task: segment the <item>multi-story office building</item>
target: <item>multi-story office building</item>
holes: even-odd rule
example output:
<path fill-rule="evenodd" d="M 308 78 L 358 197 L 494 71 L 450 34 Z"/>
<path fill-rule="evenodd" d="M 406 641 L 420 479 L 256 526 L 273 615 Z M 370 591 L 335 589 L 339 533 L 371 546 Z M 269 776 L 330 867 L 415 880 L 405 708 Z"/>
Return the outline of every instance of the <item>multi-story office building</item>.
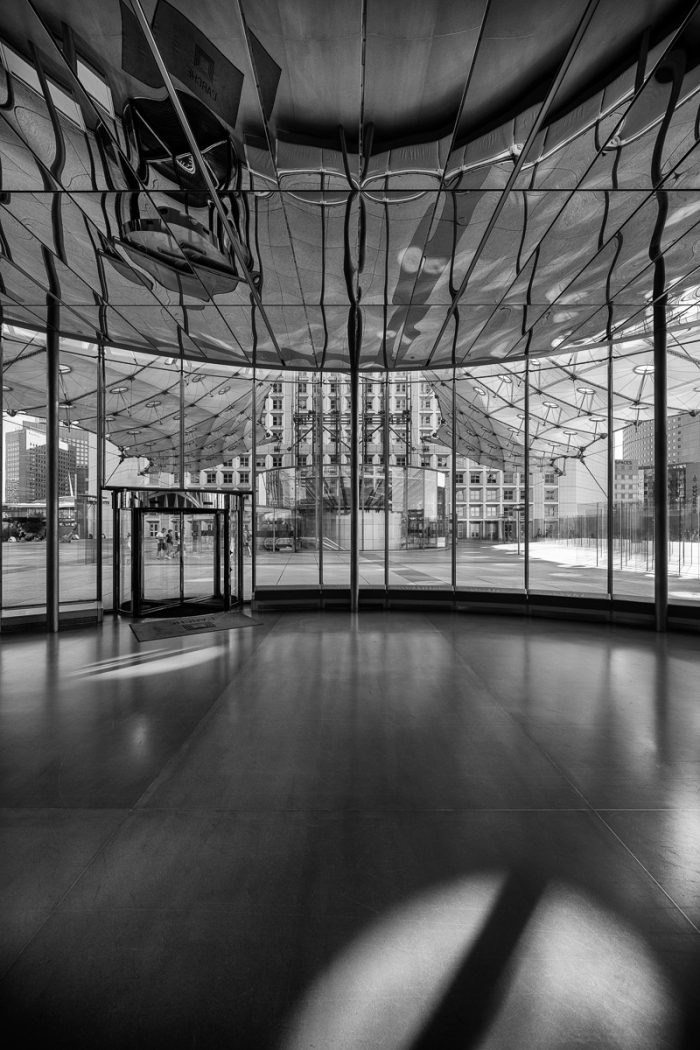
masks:
<path fill-rule="evenodd" d="M 668 464 L 675 464 L 700 461 L 700 416 L 697 411 L 686 411 L 668 415 L 667 423 Z M 625 459 L 636 460 L 641 467 L 650 466 L 653 462 L 654 421 L 650 419 L 641 421 L 635 425 L 626 427 L 623 432 L 623 451 Z"/>
<path fill-rule="evenodd" d="M 5 500 L 8 504 L 45 501 L 47 496 L 47 455 L 45 426 L 40 423 L 29 423 L 20 429 L 8 431 L 5 440 Z M 82 464 L 78 475 L 78 458 L 76 445 L 63 440 L 59 442 L 58 457 L 58 491 L 60 496 L 74 496 L 78 478 L 85 487 L 87 480 L 87 464 Z M 85 441 L 85 453 L 88 447 Z"/>
<path fill-rule="evenodd" d="M 640 502 L 644 501 L 644 484 L 645 474 L 638 461 L 633 459 L 616 459 L 614 466 L 614 479 L 613 502 L 617 503 Z"/>

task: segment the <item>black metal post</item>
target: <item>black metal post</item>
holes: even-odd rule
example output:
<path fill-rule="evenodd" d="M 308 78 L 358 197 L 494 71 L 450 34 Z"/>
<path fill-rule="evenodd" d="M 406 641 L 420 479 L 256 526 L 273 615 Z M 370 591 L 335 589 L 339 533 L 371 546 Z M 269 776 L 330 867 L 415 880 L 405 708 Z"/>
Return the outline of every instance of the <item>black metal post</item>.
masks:
<path fill-rule="evenodd" d="M 390 401 L 391 396 L 390 391 L 389 374 L 385 371 L 384 378 L 384 399 L 383 436 L 384 486 L 384 583 L 385 591 L 388 591 L 389 583 L 389 553 L 390 513 L 391 509 L 390 504 L 392 485 L 392 479 L 390 463 L 391 444 L 390 415 L 391 406 Z"/>
<path fill-rule="evenodd" d="M 115 612 L 119 610 L 121 603 L 121 559 L 125 549 L 121 542 L 121 526 L 119 508 L 120 493 L 112 490 L 112 541 L 113 545 L 112 566 L 113 607 Z M 130 552 L 133 547 L 133 536 L 131 546 L 127 548 Z"/>
<path fill-rule="evenodd" d="M 4 410 L 4 374 L 3 351 L 3 313 L 2 304 L 0 304 L 0 521 L 2 517 L 2 501 L 4 490 L 4 425 L 1 414 Z M 3 587 L 3 545 L 0 538 L 0 632 L 2 629 Z"/>
<path fill-rule="evenodd" d="M 46 598 L 47 632 L 54 633 L 59 629 L 59 389 L 59 340 L 60 310 L 57 300 L 50 294 L 47 298 L 47 327 L 46 331 L 47 375 L 46 454 Z"/>
<path fill-rule="evenodd" d="M 252 421 L 251 452 L 252 458 L 250 475 L 251 479 L 251 517 L 250 538 L 251 574 L 251 599 L 255 597 L 256 581 L 257 538 L 257 379 L 255 367 L 253 373 L 252 402 Z M 243 517 L 245 501 L 242 497 L 240 504 L 239 543 L 239 559 L 241 566 L 241 602 L 244 598 L 243 585 L 243 551 L 242 547 L 243 531 Z M 296 524 L 297 501 L 295 497 L 294 507 L 295 523 Z"/>
<path fill-rule="evenodd" d="M 613 542 L 614 520 L 614 459 L 615 455 L 613 427 L 614 423 L 613 412 L 613 390 L 614 384 L 613 351 L 612 339 L 608 345 L 608 366 L 607 370 L 608 392 L 607 412 L 608 418 L 608 446 L 607 469 L 607 531 L 608 537 L 607 560 L 607 592 L 611 600 L 614 595 Z"/>
<path fill-rule="evenodd" d="M 357 612 L 359 608 L 359 507 L 360 481 L 359 446 L 359 372 L 357 364 L 354 359 L 351 364 L 350 381 L 350 404 L 351 408 L 350 429 L 350 460 L 351 494 L 350 511 L 351 515 L 350 530 L 350 604 L 351 612 Z"/>
<path fill-rule="evenodd" d="M 457 440 L 457 413 L 456 390 L 456 370 L 454 368 L 452 378 L 452 442 L 451 487 L 451 582 L 453 594 L 456 590 L 457 584 L 457 524 L 456 499 Z"/>
<path fill-rule="evenodd" d="M 105 410 L 104 361 L 104 346 L 101 340 L 98 344 L 97 379 L 96 462 L 96 481 L 97 503 L 95 528 L 96 532 L 96 557 L 97 565 L 96 596 L 98 604 L 102 604 L 103 594 L 102 567 L 103 563 L 103 516 L 102 493 L 104 482 Z"/>
<path fill-rule="evenodd" d="M 528 594 L 530 583 L 529 541 L 530 525 L 530 497 L 531 493 L 530 478 L 530 426 L 529 395 L 530 391 L 529 376 L 529 353 L 525 360 L 525 384 L 524 407 L 524 491 L 525 495 L 524 504 L 524 589 Z"/>

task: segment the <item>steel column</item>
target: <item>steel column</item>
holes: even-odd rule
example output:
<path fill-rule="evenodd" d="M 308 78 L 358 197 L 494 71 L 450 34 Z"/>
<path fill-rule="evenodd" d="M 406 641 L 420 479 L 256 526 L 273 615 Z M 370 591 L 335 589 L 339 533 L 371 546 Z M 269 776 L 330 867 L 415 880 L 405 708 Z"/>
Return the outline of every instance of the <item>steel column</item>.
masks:
<path fill-rule="evenodd" d="M 668 503 L 667 382 L 667 316 L 666 271 L 662 243 L 668 211 L 668 193 L 662 186 L 662 162 L 666 136 L 679 97 L 685 69 L 685 52 L 679 48 L 668 56 L 663 72 L 672 83 L 665 113 L 657 134 L 651 161 L 651 178 L 657 202 L 657 217 L 649 247 L 649 256 L 653 263 L 653 344 L 654 366 L 654 454 L 655 560 L 654 565 L 656 630 L 662 632 L 666 630 L 668 613 L 668 544 L 669 536 Z"/>
<path fill-rule="evenodd" d="M 318 563 L 318 580 L 319 586 L 323 587 L 323 530 L 324 526 L 323 515 L 324 480 L 323 457 L 323 438 L 324 434 L 323 421 L 322 376 L 319 374 L 313 378 L 312 385 L 313 394 L 312 398 L 314 426 L 311 433 L 315 436 L 312 449 L 312 459 L 315 465 L 314 469 L 316 497 L 316 528 Z M 338 405 L 342 395 L 339 392 Z"/>
<path fill-rule="evenodd" d="M 390 514 L 391 469 L 389 464 L 391 447 L 390 418 L 390 393 L 389 374 L 385 371 L 384 378 L 384 411 L 382 435 L 383 439 L 384 485 L 384 580 L 385 591 L 389 586 L 389 548 Z"/>
<path fill-rule="evenodd" d="M 179 406 L 179 437 L 178 441 L 179 455 L 179 473 L 180 489 L 185 490 L 185 394 L 184 369 L 184 359 L 181 355 L 180 360 Z"/>
<path fill-rule="evenodd" d="M 103 522 L 102 491 L 104 483 L 105 407 L 104 367 L 105 369 L 104 346 L 101 340 L 98 344 L 97 377 L 96 464 L 96 476 L 97 506 L 95 527 L 96 531 L 96 554 L 97 566 L 96 595 L 98 603 L 102 602 L 103 596 L 102 573 L 103 547 Z"/>
<path fill-rule="evenodd" d="M 59 340 L 60 308 L 55 298 L 49 294 L 47 298 L 47 319 L 46 340 L 47 362 L 46 467 L 46 598 L 47 632 L 53 633 L 59 630 L 59 413 Z"/>
<path fill-rule="evenodd" d="M 654 413 L 654 536 L 655 558 L 654 565 L 656 630 L 662 632 L 666 630 L 668 611 L 668 547 L 669 533 L 668 510 L 668 480 L 667 397 L 666 318 L 667 295 L 658 293 L 665 287 L 665 269 L 663 259 L 661 255 L 655 264 L 654 275 Z"/>
<path fill-rule="evenodd" d="M 350 530 L 350 607 L 352 612 L 357 612 L 359 608 L 359 505 L 360 479 L 359 448 L 359 370 L 353 354 L 350 376 L 350 469 L 351 491 L 350 511 L 351 515 Z"/>
<path fill-rule="evenodd" d="M 250 530 L 251 566 L 251 601 L 254 597 L 256 588 L 257 534 L 257 396 L 257 380 L 255 367 L 253 373 L 252 402 L 252 426 L 251 449 L 252 460 L 250 475 L 252 481 L 251 490 L 251 523 Z M 239 547 L 240 551 L 239 558 L 242 566 L 243 552 L 242 548 L 243 528 L 243 514 L 245 503 L 244 498 L 241 498 L 240 506 L 241 512 L 239 526 L 240 543 Z M 241 569 L 241 588 L 243 588 L 243 577 Z M 296 526 L 296 500 L 294 510 Z M 241 590 L 241 602 L 245 596 Z"/>
<path fill-rule="evenodd" d="M 231 544 L 230 513 L 231 497 L 228 493 L 224 495 L 223 558 L 223 583 L 224 611 L 230 610 L 232 605 L 231 596 Z"/>
<path fill-rule="evenodd" d="M 457 590 L 457 527 L 456 504 L 456 481 L 457 459 L 457 424 L 456 381 L 456 369 L 453 369 L 452 384 L 452 457 L 451 484 L 451 527 L 452 531 L 451 542 L 451 580 L 453 592 Z"/>
<path fill-rule="evenodd" d="M 524 429 L 524 490 L 525 494 L 524 505 L 524 589 L 529 594 L 530 580 L 529 546 L 530 542 L 530 407 L 529 349 L 525 361 Z"/>
<path fill-rule="evenodd" d="M 112 491 L 112 540 L 113 546 L 112 569 L 113 608 L 116 613 L 119 609 L 121 604 L 121 557 L 126 556 L 124 546 L 121 541 L 121 523 L 119 509 L 119 502 L 122 494 L 117 491 Z M 133 549 L 133 537 L 129 550 Z"/>
<path fill-rule="evenodd" d="M 4 413 L 4 372 L 3 349 L 3 311 L 2 304 L 0 304 L 0 413 Z M 2 504 L 4 489 L 4 423 L 2 414 L 0 414 L 0 520 L 2 516 Z M 3 545 L 0 537 L 0 632 L 2 629 L 3 587 Z"/>
<path fill-rule="evenodd" d="M 607 370 L 608 392 L 607 412 L 608 418 L 608 445 L 607 468 L 607 532 L 608 536 L 607 555 L 607 593 L 612 600 L 614 593 L 613 546 L 614 512 L 614 464 L 615 454 L 613 404 L 614 371 L 613 366 L 613 345 L 610 339 L 608 346 L 608 363 Z"/>

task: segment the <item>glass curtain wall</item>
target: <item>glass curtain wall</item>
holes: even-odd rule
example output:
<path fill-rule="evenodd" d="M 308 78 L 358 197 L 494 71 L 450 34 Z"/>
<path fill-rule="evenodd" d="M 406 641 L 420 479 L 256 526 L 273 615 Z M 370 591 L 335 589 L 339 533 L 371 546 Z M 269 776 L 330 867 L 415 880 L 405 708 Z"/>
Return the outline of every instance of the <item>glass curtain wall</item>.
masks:
<path fill-rule="evenodd" d="M 606 596 L 608 592 L 607 535 L 609 419 L 608 414 L 608 349 L 602 348 L 529 362 L 528 379 L 530 507 L 529 588 L 536 592 Z"/>
<path fill-rule="evenodd" d="M 361 476 L 359 534 L 361 587 L 441 589 L 470 589 L 523 591 L 526 545 L 531 592 L 654 600 L 654 366 L 648 331 L 637 338 L 605 347 L 586 348 L 530 362 L 451 372 L 380 373 L 360 377 L 358 406 Z M 61 341 L 59 456 L 59 572 L 61 602 L 94 602 L 99 595 L 98 550 L 102 543 L 102 592 L 108 609 L 112 599 L 112 552 L 119 554 L 121 596 L 130 593 L 130 491 L 144 493 L 157 516 L 176 508 L 193 513 L 218 506 L 226 491 L 257 491 L 254 530 L 250 498 L 244 502 L 244 560 L 249 598 L 255 559 L 258 587 L 348 587 L 350 554 L 350 383 L 347 374 L 290 372 L 257 378 L 254 409 L 252 373 L 105 348 L 105 388 L 99 398 L 100 363 L 94 343 Z M 46 598 L 46 456 L 45 349 L 43 337 L 11 329 L 4 338 L 3 443 L 3 608 L 43 606 Z M 669 597 L 672 604 L 700 601 L 700 423 L 697 414 L 700 362 L 695 343 L 677 344 L 669 355 L 668 441 Z M 97 418 L 100 403 L 105 412 L 105 486 L 99 493 Z M 114 534 L 112 487 L 118 489 L 120 531 Z"/>
<path fill-rule="evenodd" d="M 617 424 L 614 473 L 610 553 L 615 596 L 650 601 L 654 599 L 655 546 L 654 535 L 654 364 L 651 350 L 624 343 L 616 347 L 613 362 L 613 411 Z"/>
<path fill-rule="evenodd" d="M 46 607 L 46 474 L 47 458 L 46 435 L 46 349 L 43 335 L 6 328 L 3 339 L 3 452 L 2 534 L 2 608 Z"/>
<path fill-rule="evenodd" d="M 454 425 L 457 441 L 456 470 L 456 583 L 458 589 L 523 591 L 526 527 L 525 500 L 525 364 L 519 363 L 509 366 L 491 366 L 481 370 L 458 370 L 455 380 Z M 449 419 L 454 410 L 449 406 Z"/>
<path fill-rule="evenodd" d="M 61 604 L 82 601 L 96 601 L 98 597 L 98 553 L 102 533 L 100 508 L 98 504 L 98 410 L 99 362 L 94 345 L 61 340 L 59 362 L 59 597 Z"/>
<path fill-rule="evenodd" d="M 696 407 L 700 400 L 700 346 L 696 343 L 689 343 L 682 346 L 672 340 L 673 353 L 668 357 L 668 378 L 669 394 L 667 412 L 669 547 L 668 560 L 669 603 L 688 605 L 700 600 L 700 527 L 698 501 L 700 478 L 700 418 Z M 693 296 L 693 310 L 697 312 L 697 291 Z M 642 479 L 649 473 L 642 465 Z"/>

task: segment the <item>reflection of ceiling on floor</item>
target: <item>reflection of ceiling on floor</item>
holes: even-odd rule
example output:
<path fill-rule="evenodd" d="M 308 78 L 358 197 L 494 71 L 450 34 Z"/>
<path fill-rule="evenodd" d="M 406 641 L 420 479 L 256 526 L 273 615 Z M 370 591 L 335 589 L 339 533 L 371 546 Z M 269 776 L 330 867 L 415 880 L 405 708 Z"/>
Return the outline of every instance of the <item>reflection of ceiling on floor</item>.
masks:
<path fill-rule="evenodd" d="M 696 249 L 700 219 L 698 128 L 700 16 L 692 3 L 675 0 L 470 0 L 242 0 L 236 5 L 217 0 L 4 0 L 0 14 L 0 297 L 5 323 L 39 331 L 54 323 L 66 337 L 107 346 L 108 387 L 129 386 L 111 427 L 116 443 L 167 464 L 180 437 L 172 361 L 185 359 L 192 466 L 240 446 L 251 414 L 249 379 L 230 375 L 230 368 L 347 370 L 354 359 L 362 370 L 466 369 L 458 388 L 456 424 L 459 446 L 496 462 L 518 459 L 524 442 L 522 360 L 535 359 L 529 440 L 544 458 L 578 454 L 607 434 L 607 343 L 615 345 L 615 426 L 650 415 L 651 380 L 635 370 L 651 347 L 652 264 L 650 246 L 662 188 L 669 208 L 662 239 L 669 290 L 672 407 L 699 408 L 693 377 L 700 278 Z M 88 364 L 64 377 L 71 418 L 87 427 L 98 410 Z M 14 410 L 41 403 L 39 359 L 26 355 L 13 369 Z M 438 385 L 445 438 L 452 432 L 452 394 Z"/>

